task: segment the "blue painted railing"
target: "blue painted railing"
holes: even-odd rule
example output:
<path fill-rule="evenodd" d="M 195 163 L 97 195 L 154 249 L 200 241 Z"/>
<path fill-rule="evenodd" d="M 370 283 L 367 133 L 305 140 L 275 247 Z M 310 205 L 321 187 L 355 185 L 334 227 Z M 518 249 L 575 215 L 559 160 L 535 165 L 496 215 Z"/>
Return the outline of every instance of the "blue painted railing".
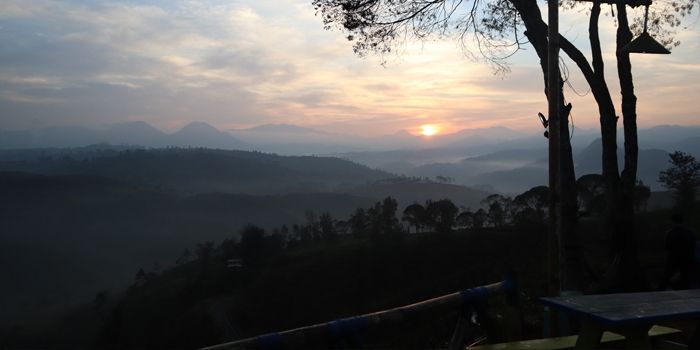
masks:
<path fill-rule="evenodd" d="M 505 295 L 508 300 L 514 303 L 517 298 L 517 286 L 514 278 L 509 278 L 503 281 L 460 291 L 423 301 L 412 304 L 386 310 L 350 317 L 279 332 L 275 332 L 207 347 L 201 350 L 250 349 L 274 350 L 303 348 L 305 344 L 318 337 L 333 338 L 336 342 L 355 343 L 358 336 L 369 328 L 388 322 L 395 322 L 404 319 L 410 315 L 437 308 L 462 308 L 466 306 L 477 306 L 494 295 Z"/>

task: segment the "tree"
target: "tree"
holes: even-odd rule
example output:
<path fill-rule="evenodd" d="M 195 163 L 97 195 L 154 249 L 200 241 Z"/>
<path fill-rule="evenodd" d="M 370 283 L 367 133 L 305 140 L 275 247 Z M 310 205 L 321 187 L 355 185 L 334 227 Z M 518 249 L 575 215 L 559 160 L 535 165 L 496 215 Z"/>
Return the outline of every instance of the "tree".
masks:
<path fill-rule="evenodd" d="M 177 259 L 175 263 L 177 265 L 185 263 L 189 261 L 191 254 L 190 250 L 187 248 L 186 247 Z"/>
<path fill-rule="evenodd" d="M 478 229 L 483 227 L 488 217 L 487 213 L 486 212 L 483 208 L 480 208 L 480 209 L 476 211 L 472 217 L 472 224 L 475 229 Z"/>
<path fill-rule="evenodd" d="M 445 184 L 450 184 L 454 182 L 454 178 L 447 176 L 445 176 L 437 175 L 435 178 L 438 183 Z"/>
<path fill-rule="evenodd" d="M 381 223 L 382 231 L 387 234 L 399 233 L 402 230 L 398 221 L 396 217 L 396 213 L 398 206 L 397 200 L 391 197 L 386 197 L 381 204 Z"/>
<path fill-rule="evenodd" d="M 547 203 L 549 199 L 549 188 L 546 186 L 536 186 L 516 196 L 513 200 L 513 204 L 514 210 L 522 210 L 526 208 L 529 208 L 545 219 L 547 214 L 545 210 L 547 207 Z"/>
<path fill-rule="evenodd" d="M 635 187 L 634 198 L 635 208 L 635 212 L 641 212 L 646 211 L 648 201 L 651 196 L 651 192 L 650 187 L 646 186 L 640 179 Z"/>
<path fill-rule="evenodd" d="M 196 254 L 198 259 L 200 263 L 204 266 L 208 265 L 214 250 L 214 243 L 210 241 L 205 242 L 197 244 L 196 249 Z"/>
<path fill-rule="evenodd" d="M 331 240 L 337 238 L 337 232 L 334 226 L 334 221 L 331 216 L 329 212 L 323 212 L 319 218 L 319 223 L 320 227 L 321 235 L 325 240 Z"/>
<path fill-rule="evenodd" d="M 455 218 L 459 210 L 454 204 L 453 202 L 448 199 L 442 199 L 437 201 L 430 201 L 426 202 L 426 214 L 427 222 L 434 228 L 436 232 L 444 233 L 451 232 L 455 222 Z"/>
<path fill-rule="evenodd" d="M 536 0 L 493 0 L 468 2 L 460 0 L 407 0 L 403 1 L 383 0 L 313 0 L 313 5 L 322 16 L 326 28 L 340 28 L 348 33 L 348 40 L 355 41 L 353 49 L 361 56 L 370 53 L 387 54 L 398 44 L 413 39 L 423 40 L 432 36 L 455 36 L 464 44 L 469 37 L 474 40 L 479 55 L 464 51 L 473 58 L 482 57 L 499 72 L 508 72 L 507 60 L 527 42 L 533 46 L 539 58 L 545 85 L 545 93 L 551 91 L 557 93 L 562 104 L 561 108 L 560 137 L 562 141 L 559 180 L 561 193 L 552 192 L 552 202 L 560 200 L 563 225 L 562 245 L 570 245 L 566 240 L 573 234 L 577 215 L 576 187 L 569 134 L 568 117 L 571 105 L 564 105 L 562 76 L 557 87 L 548 87 L 547 26 L 544 22 Z M 636 119 L 636 102 L 629 53 L 621 49 L 632 40 L 633 31 L 640 32 L 639 22 L 630 25 L 627 16 L 627 6 L 640 6 L 643 1 L 619 1 L 615 3 L 617 14 L 616 53 L 618 77 L 621 88 L 621 106 L 625 139 L 624 168 L 619 172 L 617 161 L 617 116 L 614 103 L 604 75 L 604 65 L 598 26 L 602 1 L 594 0 L 590 11 L 588 29 L 592 55 L 590 62 L 580 50 L 563 36 L 559 37 L 561 49 L 579 68 L 591 89 L 592 94 L 598 106 L 603 144 L 603 175 L 605 179 L 607 200 L 610 204 L 607 213 L 607 227 L 613 237 L 612 253 L 620 257 L 623 276 L 632 276 L 638 269 L 634 228 L 634 187 L 636 183 L 638 149 Z M 673 39 L 673 28 L 680 26 L 680 19 L 691 13 L 695 0 L 681 0 L 667 3 L 660 11 L 651 11 L 650 32 L 663 35 L 665 45 L 677 44 Z M 576 1 L 567 1 L 568 8 L 575 7 Z"/>
<path fill-rule="evenodd" d="M 549 195 L 549 190 L 547 186 L 538 186 L 532 188 L 525 192 L 515 197 L 512 202 L 512 219 L 515 225 L 522 225 L 534 223 L 540 224 L 542 223 L 546 223 L 547 215 L 547 211 L 545 210 L 547 207 Z"/>
<path fill-rule="evenodd" d="M 354 51 L 361 56 L 370 53 L 386 54 L 392 51 L 392 47 L 403 41 L 413 39 L 422 40 L 432 36 L 455 36 L 459 39 L 466 54 L 474 59 L 481 57 L 499 73 L 510 71 L 506 60 L 528 42 L 534 47 L 539 59 L 547 95 L 548 66 L 547 49 L 547 29 L 536 0 L 503 0 L 475 1 L 471 4 L 460 0 L 436 0 L 432 1 L 414 0 L 399 1 L 385 0 L 313 0 L 313 5 L 322 16 L 326 29 L 339 28 L 349 33 L 348 39 L 355 42 Z M 560 76 L 558 86 L 552 88 L 561 100 L 561 121 L 559 125 L 560 137 L 562 141 L 560 167 L 561 194 L 555 197 L 562 205 L 562 218 L 566 232 L 572 232 L 577 218 L 574 168 L 569 136 L 568 115 L 572 105 L 564 105 L 563 80 Z M 478 55 L 467 49 L 466 40 L 471 37 L 476 44 Z"/>
<path fill-rule="evenodd" d="M 368 227 L 367 216 L 365 209 L 361 208 L 357 208 L 353 214 L 348 219 L 351 231 L 353 235 L 358 236 L 364 235 Z"/>
<path fill-rule="evenodd" d="M 425 222 L 425 209 L 421 204 L 415 203 L 406 207 L 403 212 L 402 220 L 407 222 L 410 226 L 414 226 L 417 234 L 421 229 Z"/>
<path fill-rule="evenodd" d="M 241 230 L 241 237 L 239 245 L 239 255 L 241 258 L 244 266 L 258 266 L 264 257 L 266 248 L 265 239 L 265 231 L 260 227 L 252 225 L 248 225 Z"/>
<path fill-rule="evenodd" d="M 461 228 L 468 229 L 474 227 L 474 212 L 473 214 L 470 210 L 466 210 L 458 214 L 455 220 L 457 226 Z"/>
<path fill-rule="evenodd" d="M 605 193 L 608 204 L 606 212 L 607 228 L 613 238 L 612 253 L 619 258 L 620 266 L 616 280 L 618 289 L 637 289 L 642 281 L 637 254 L 637 238 L 635 232 L 634 210 L 637 191 L 638 146 L 636 102 L 630 53 L 623 49 L 632 39 L 634 31 L 637 35 L 646 27 L 641 18 L 630 25 L 627 15 L 627 6 L 636 7 L 647 2 L 631 0 L 614 2 L 617 14 L 616 49 L 617 71 L 620 86 L 624 141 L 624 158 L 623 169 L 619 173 L 617 157 L 617 116 L 603 72 L 604 66 L 598 28 L 598 22 L 601 10 L 601 1 L 593 1 L 589 19 L 589 35 L 592 52 L 591 64 L 569 41 L 562 40 L 562 49 L 579 67 L 590 87 L 599 109 L 603 150 L 603 176 L 605 183 Z M 658 37 L 665 46 L 676 46 L 680 43 L 674 40 L 675 28 L 680 26 L 682 18 L 690 14 L 694 6 L 695 0 L 683 0 L 663 3 L 661 7 L 650 13 L 649 30 Z M 569 7 L 573 7 L 576 1 L 569 1 Z"/>
<path fill-rule="evenodd" d="M 605 208 L 605 182 L 603 176 L 599 174 L 588 174 L 580 177 L 577 181 L 578 200 L 579 210 L 587 214 L 589 213 L 602 214 Z"/>
<path fill-rule="evenodd" d="M 677 209 L 682 210 L 689 210 L 693 205 L 697 191 L 697 189 L 700 185 L 700 165 L 692 155 L 678 151 L 669 154 L 671 166 L 667 169 L 660 172 L 658 181 L 666 188 L 673 191 Z"/>
<path fill-rule="evenodd" d="M 147 276 L 143 268 L 139 268 L 139 269 L 135 276 L 135 281 L 137 285 L 142 284 L 145 280 Z"/>
<path fill-rule="evenodd" d="M 316 215 L 311 209 L 305 212 L 307 234 L 311 236 L 313 240 L 317 240 L 321 238 L 321 232 L 318 219 Z"/>
<path fill-rule="evenodd" d="M 509 213 L 512 201 L 509 197 L 505 197 L 501 195 L 497 194 L 492 194 L 482 201 L 482 204 L 488 208 L 488 219 L 494 227 L 501 227 L 505 226 L 509 219 Z"/>

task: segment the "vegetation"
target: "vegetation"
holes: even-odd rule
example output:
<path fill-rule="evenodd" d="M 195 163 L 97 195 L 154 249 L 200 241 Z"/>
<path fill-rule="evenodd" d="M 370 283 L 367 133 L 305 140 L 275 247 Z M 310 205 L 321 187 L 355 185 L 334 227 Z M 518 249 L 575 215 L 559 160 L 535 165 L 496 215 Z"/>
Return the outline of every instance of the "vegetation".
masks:
<path fill-rule="evenodd" d="M 548 189 L 540 185 L 513 197 L 493 193 L 470 208 L 448 198 L 439 197 L 402 203 L 390 196 L 377 200 L 332 194 L 304 194 L 277 196 L 257 196 L 214 193 L 185 196 L 153 187 L 96 176 L 53 176 L 0 172 L 0 190 L 7 200 L 0 203 L 0 261 L 5 283 L 13 287 L 2 289 L 3 312 L 0 321 L 0 345 L 10 347 L 71 348 L 193 348 L 222 341 L 309 324 L 405 304 L 463 288 L 500 280 L 510 268 L 519 267 L 524 283 L 525 334 L 538 335 L 541 312 L 529 298 L 542 295 L 544 289 L 542 244 L 546 230 Z M 588 175 L 578 179 L 587 271 L 581 277 L 604 291 L 608 252 L 598 249 L 610 242 L 601 229 L 606 206 L 602 176 Z M 454 325 L 455 313 L 438 315 L 367 336 L 364 341 L 383 347 L 442 347 Z M 664 260 L 656 251 L 665 225 L 665 213 L 646 213 L 640 203 L 637 219 L 644 223 L 645 278 L 654 281 L 654 268 Z M 386 191 L 404 187 L 442 186 L 452 190 L 461 187 L 422 179 L 402 178 L 375 183 L 376 189 L 387 185 Z M 639 185 L 640 201 L 648 197 L 648 189 Z M 491 340 L 504 335 L 493 333 Z"/>
<path fill-rule="evenodd" d="M 412 217 L 410 225 L 427 228 L 411 235 L 398 221 L 395 201 L 391 197 L 354 210 L 347 221 L 335 219 L 329 212 L 318 215 L 307 212 L 307 222 L 268 229 L 253 225 L 247 226 L 217 244 L 211 241 L 199 243 L 181 253 L 174 265 L 137 269 L 130 286 L 124 293 L 97 292 L 92 303 L 76 308 L 53 322 L 70 322 L 71 327 L 36 328 L 36 324 L 2 330 L 0 341 L 9 346 L 61 347 L 140 348 L 193 348 L 278 330 L 282 330 L 410 303 L 456 290 L 499 280 L 511 269 L 518 268 L 523 284 L 521 291 L 525 337 L 538 337 L 542 314 L 534 298 L 544 293 L 545 278 L 542 250 L 547 219 L 542 199 L 547 197 L 547 188 L 537 187 L 513 198 L 495 195 L 484 200 L 484 207 L 474 212 L 464 209 L 458 215 L 448 199 L 409 205 L 403 213 L 432 206 L 437 214 Z M 419 348 L 444 346 L 456 321 L 456 310 L 367 334 L 362 342 L 386 348 Z M 668 224 L 666 212 L 638 214 L 646 238 L 642 242 L 644 274 L 651 283 L 661 274 L 663 263 L 663 233 Z M 606 283 L 597 273 L 605 270 L 607 252 L 600 250 L 600 243 L 608 239 L 601 231 L 603 213 L 591 213 L 582 223 L 590 271 L 585 276 L 593 285 Z M 483 329 L 495 342 L 506 334 L 488 328 Z M 690 222 L 693 227 L 700 227 L 700 220 Z"/>
<path fill-rule="evenodd" d="M 669 154 L 671 166 L 659 174 L 659 181 L 667 188 L 673 191 L 678 210 L 687 211 L 691 209 L 695 200 L 698 187 L 700 187 L 700 165 L 692 155 L 677 151 Z"/>

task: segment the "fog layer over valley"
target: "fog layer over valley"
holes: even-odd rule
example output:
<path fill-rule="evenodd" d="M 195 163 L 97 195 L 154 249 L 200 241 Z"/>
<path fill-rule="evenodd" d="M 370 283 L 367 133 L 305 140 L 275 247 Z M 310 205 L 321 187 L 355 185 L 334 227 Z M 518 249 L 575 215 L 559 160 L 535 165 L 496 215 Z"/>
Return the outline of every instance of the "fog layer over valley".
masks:
<path fill-rule="evenodd" d="M 502 128 L 466 130 L 448 135 L 425 138 L 404 132 L 382 138 L 359 138 L 288 125 L 270 125 L 228 132 L 195 122 L 170 135 L 139 121 L 100 129 L 62 127 L 25 131 L 0 131 L 0 253 L 0 270 L 9 286 L 0 292 L 1 325 L 11 325 L 25 318 L 37 319 L 73 304 L 89 301 L 100 291 L 117 292 L 130 284 L 141 267 L 154 272 L 186 260 L 198 243 L 235 237 L 247 223 L 269 230 L 299 224 L 325 213 L 344 223 L 357 208 L 366 208 L 388 196 L 397 200 L 399 214 L 410 204 L 449 198 L 461 210 L 483 208 L 483 199 L 493 193 L 516 194 L 547 182 L 545 140 L 541 135 L 531 135 Z M 700 127 L 667 126 L 640 130 L 639 178 L 654 190 L 661 188 L 656 181 L 659 171 L 667 167 L 668 152 L 678 149 L 700 157 Z M 573 139 L 577 176 L 600 172 L 601 145 L 594 132 L 580 130 Z M 650 206 L 660 195 L 652 194 Z"/>
<path fill-rule="evenodd" d="M 245 129 L 222 131 L 202 122 L 193 122 L 172 133 L 165 133 L 144 122 L 130 122 L 97 128 L 77 127 L 57 127 L 32 130 L 0 130 L 0 150 L 35 148 L 34 156 L 48 156 L 57 151 L 48 148 L 81 147 L 80 151 L 73 150 L 71 157 L 93 157 L 83 147 L 101 143 L 111 144 L 97 147 L 102 156 L 105 150 L 175 146 L 180 147 L 201 147 L 268 152 L 283 155 L 321 155 L 341 158 L 395 175 L 410 177 L 440 177 L 450 183 L 484 189 L 488 191 L 513 194 L 546 183 L 547 165 L 547 141 L 540 132 L 521 132 L 502 127 L 467 129 L 447 134 L 428 137 L 415 135 L 402 131 L 380 137 L 363 137 L 286 124 L 267 124 Z M 700 127 L 663 125 L 639 130 L 639 179 L 655 190 L 662 190 L 656 180 L 659 171 L 668 165 L 665 154 L 677 150 L 700 156 Z M 208 178 L 206 183 L 197 183 L 196 176 L 183 189 L 196 192 L 212 190 L 254 193 L 275 193 L 284 188 L 292 192 L 315 190 L 327 191 L 314 177 L 298 180 L 305 175 L 303 170 L 295 175 L 294 186 L 286 180 L 269 188 L 268 181 L 281 174 L 266 174 L 257 185 L 250 182 L 240 187 L 230 182 L 225 185 L 216 179 Z M 598 130 L 575 129 L 571 140 L 577 176 L 601 172 L 600 156 L 602 152 Z M 101 166 L 95 162 L 91 174 L 114 176 L 110 169 L 97 169 Z M 314 165 L 305 159 L 300 159 L 297 169 Z M 352 174 L 341 174 L 332 184 L 339 184 Z M 223 172 L 222 178 L 230 179 L 233 171 Z M 372 180 L 391 177 L 386 174 L 377 174 Z M 4 160 L 10 159 L 10 154 L 6 150 L 2 156 Z M 618 152 L 623 149 L 619 140 Z M 73 171 L 63 168 L 62 173 Z M 61 155 L 70 151 L 60 150 Z M 159 180 L 168 180 L 161 176 Z"/>
<path fill-rule="evenodd" d="M 191 148 L 145 149 L 99 145 L 84 148 L 11 150 L 0 151 L 0 193 L 4 194 L 0 207 L 0 270 L 10 288 L 3 288 L 0 294 L 1 322 L 17 322 L 24 318 L 41 318 L 71 304 L 89 301 L 100 291 L 115 292 L 129 285 L 139 269 L 156 270 L 173 266 L 185 250 L 194 251 L 197 243 L 233 237 L 247 224 L 253 224 L 269 230 L 305 222 L 309 217 L 327 213 L 339 220 L 346 220 L 356 208 L 366 207 L 387 196 L 394 196 L 402 207 L 436 197 L 449 198 L 462 207 L 476 207 L 488 193 L 459 186 L 405 178 L 336 158 L 303 156 L 289 157 L 253 152 Z"/>

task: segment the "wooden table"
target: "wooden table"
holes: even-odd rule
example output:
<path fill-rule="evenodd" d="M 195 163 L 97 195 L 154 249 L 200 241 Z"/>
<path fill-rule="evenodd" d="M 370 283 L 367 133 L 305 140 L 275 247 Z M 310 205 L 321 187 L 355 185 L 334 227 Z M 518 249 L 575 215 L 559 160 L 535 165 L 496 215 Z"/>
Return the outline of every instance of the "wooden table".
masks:
<path fill-rule="evenodd" d="M 575 349 L 594 349 L 598 346 L 603 332 L 608 331 L 624 335 L 627 349 L 651 349 L 651 345 L 648 332 L 653 325 L 664 322 L 694 319 L 700 319 L 700 289 L 694 290 L 672 291 L 641 293 L 629 293 L 540 298 L 542 303 L 577 318 L 581 321 L 581 328 Z"/>

